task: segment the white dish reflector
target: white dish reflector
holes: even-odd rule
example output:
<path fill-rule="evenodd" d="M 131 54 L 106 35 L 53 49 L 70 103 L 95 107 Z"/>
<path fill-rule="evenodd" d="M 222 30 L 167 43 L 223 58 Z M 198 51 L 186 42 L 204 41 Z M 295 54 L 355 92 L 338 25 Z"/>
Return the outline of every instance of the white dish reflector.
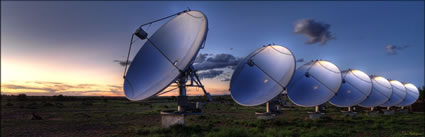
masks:
<path fill-rule="evenodd" d="M 394 80 L 390 80 L 390 84 L 392 85 L 392 92 L 393 90 L 391 97 L 388 101 L 381 105 L 383 107 L 389 107 L 394 106 L 401 103 L 406 96 L 407 92 L 405 87 L 401 82 Z"/>
<path fill-rule="evenodd" d="M 201 11 L 188 11 L 178 15 L 159 28 L 149 39 L 151 42 L 146 42 L 134 58 L 126 74 L 124 85 L 124 92 L 127 98 L 131 100 L 142 100 L 152 96 L 160 92 L 173 82 L 180 74 L 179 70 L 183 71 L 187 69 L 187 67 L 191 65 L 203 42 L 207 32 L 207 18 Z"/>
<path fill-rule="evenodd" d="M 407 93 L 406 96 L 403 101 L 399 104 L 397 105 L 400 106 L 407 106 L 412 104 L 416 102 L 419 97 L 419 91 L 416 86 L 410 83 L 405 83 L 404 85 L 406 89 Z"/>
<path fill-rule="evenodd" d="M 336 95 L 330 100 L 330 103 L 336 106 L 341 107 L 348 107 L 356 105 L 364 101 L 371 92 L 372 88 L 372 84 L 371 80 L 369 76 L 363 72 L 359 70 L 351 70 L 351 69 L 342 72 L 343 80 L 342 84 Z"/>
<path fill-rule="evenodd" d="M 383 77 L 377 76 L 373 76 L 371 77 L 372 81 L 372 91 L 370 95 L 361 103 L 360 102 L 359 106 L 366 107 L 373 107 L 381 105 L 388 101 L 391 97 L 392 93 L 392 87 L 389 81 Z"/>
<path fill-rule="evenodd" d="M 293 79 L 289 85 L 287 90 L 289 99 L 297 105 L 307 107 L 311 107 L 319 105 L 324 103 L 330 100 L 340 88 L 342 82 L 342 78 L 341 73 L 338 67 L 330 62 L 321 60 L 313 61 L 305 64 L 296 70 L 295 74 Z"/>
<path fill-rule="evenodd" d="M 281 93 L 287 85 L 291 79 L 295 70 L 295 59 L 291 51 L 284 47 L 276 45 L 269 45 L 256 50 L 249 55 L 240 63 L 239 63 L 232 76 L 230 84 L 230 92 L 233 99 L 239 104 L 245 106 L 254 106 L 262 104 L 272 99 Z"/>

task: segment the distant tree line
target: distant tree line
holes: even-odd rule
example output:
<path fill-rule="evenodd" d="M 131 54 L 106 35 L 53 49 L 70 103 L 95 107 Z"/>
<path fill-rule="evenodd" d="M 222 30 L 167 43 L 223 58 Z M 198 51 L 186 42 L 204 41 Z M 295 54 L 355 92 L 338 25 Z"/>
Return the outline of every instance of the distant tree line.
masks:
<path fill-rule="evenodd" d="M 60 95 L 48 96 L 28 96 L 25 94 L 20 94 L 16 95 L 1 95 L 2 99 L 3 99 L 7 98 L 8 100 L 25 101 L 75 101 L 96 100 L 101 100 L 105 101 L 112 100 L 119 100 L 128 101 L 128 99 L 124 97 L 118 97 L 98 96 L 65 96 L 61 94 Z M 152 97 L 146 100 L 143 101 L 146 102 L 154 102 L 164 100 L 176 101 L 178 97 L 174 96 L 170 96 L 172 97 L 166 96 L 158 96 L 156 97 Z M 214 101 L 227 101 L 232 100 L 231 96 L 229 95 L 223 95 L 221 96 L 212 96 Z M 425 101 L 424 97 L 425 95 L 424 90 L 425 86 L 421 87 L 423 88 L 418 88 L 419 90 L 419 99 L 417 100 L 421 100 L 423 102 Z M 206 97 L 200 96 L 192 96 L 187 99 L 192 100 L 197 100 L 195 101 L 207 100 Z"/>

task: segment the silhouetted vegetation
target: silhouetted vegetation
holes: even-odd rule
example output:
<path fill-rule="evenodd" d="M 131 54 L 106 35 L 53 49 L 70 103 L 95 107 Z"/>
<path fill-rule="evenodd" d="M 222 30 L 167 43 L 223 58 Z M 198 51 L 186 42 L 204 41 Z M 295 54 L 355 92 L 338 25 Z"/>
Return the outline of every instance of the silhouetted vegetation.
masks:
<path fill-rule="evenodd" d="M 18 94 L 17 96 L 17 100 L 20 101 L 26 101 L 27 99 L 27 98 L 26 94 Z"/>

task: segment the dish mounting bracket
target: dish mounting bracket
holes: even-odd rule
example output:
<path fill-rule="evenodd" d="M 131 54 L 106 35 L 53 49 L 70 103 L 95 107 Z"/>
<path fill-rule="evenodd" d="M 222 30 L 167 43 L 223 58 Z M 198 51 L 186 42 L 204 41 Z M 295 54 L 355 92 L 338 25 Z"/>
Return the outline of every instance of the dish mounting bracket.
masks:
<path fill-rule="evenodd" d="M 178 77 L 176 82 L 178 86 L 179 90 L 179 95 L 177 98 L 178 108 L 177 112 L 183 113 L 196 112 L 194 113 L 201 112 L 202 104 L 203 103 L 199 102 L 192 103 L 188 101 L 187 92 L 186 87 L 197 87 L 201 88 L 204 93 L 204 95 L 208 97 L 209 101 L 213 101 L 211 96 L 205 89 L 203 85 L 200 80 L 199 76 L 197 75 L 196 71 L 193 66 L 191 66 L 185 71 L 183 71 L 179 77 Z M 187 85 L 189 77 L 190 79 L 190 84 L 188 84 Z"/>

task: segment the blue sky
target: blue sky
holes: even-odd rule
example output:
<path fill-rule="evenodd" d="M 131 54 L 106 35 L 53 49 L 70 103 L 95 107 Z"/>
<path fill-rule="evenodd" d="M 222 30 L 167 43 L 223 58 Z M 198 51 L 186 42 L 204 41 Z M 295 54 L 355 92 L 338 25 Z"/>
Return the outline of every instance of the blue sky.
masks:
<path fill-rule="evenodd" d="M 186 2 L 182 1 L 168 2 L 126 1 L 122 2 L 116 1 L 111 2 L 99 1 L 83 2 L 79 1 L 59 2 L 26 1 L 22 2 L 2 1 L 1 14 L 1 37 L 2 85 L 9 82 L 40 81 L 49 81 L 78 84 L 85 83 L 105 84 L 122 86 L 122 74 L 123 68 L 112 60 L 125 60 L 130 36 L 139 25 L 190 8 L 194 10 L 200 10 L 207 15 L 209 23 L 209 32 L 206 47 L 200 52 L 214 54 L 226 53 L 238 57 L 243 57 L 263 45 L 273 43 L 285 46 L 291 50 L 297 59 L 303 58 L 305 62 L 297 63 L 298 67 L 310 60 L 320 59 L 329 60 L 335 64 L 342 70 L 350 68 L 362 70 L 368 74 L 380 75 L 386 78 L 412 83 L 419 87 L 424 85 L 424 2 L 348 2 L 288 2 L 284 1 L 252 2 L 235 1 L 231 2 L 218 1 L 200 2 Z M 307 38 L 303 35 L 294 32 L 294 26 L 297 21 L 302 19 L 310 19 L 330 25 L 329 31 L 336 38 L 328 41 L 325 45 L 316 44 L 306 44 Z M 389 55 L 386 50 L 386 45 L 407 46 L 409 47 L 398 51 L 396 55 Z M 164 22 L 160 22 L 149 27 L 148 32 L 153 32 Z M 211 79 L 206 82 L 214 83 L 218 79 Z M 135 56 L 136 49 L 131 53 Z"/>

